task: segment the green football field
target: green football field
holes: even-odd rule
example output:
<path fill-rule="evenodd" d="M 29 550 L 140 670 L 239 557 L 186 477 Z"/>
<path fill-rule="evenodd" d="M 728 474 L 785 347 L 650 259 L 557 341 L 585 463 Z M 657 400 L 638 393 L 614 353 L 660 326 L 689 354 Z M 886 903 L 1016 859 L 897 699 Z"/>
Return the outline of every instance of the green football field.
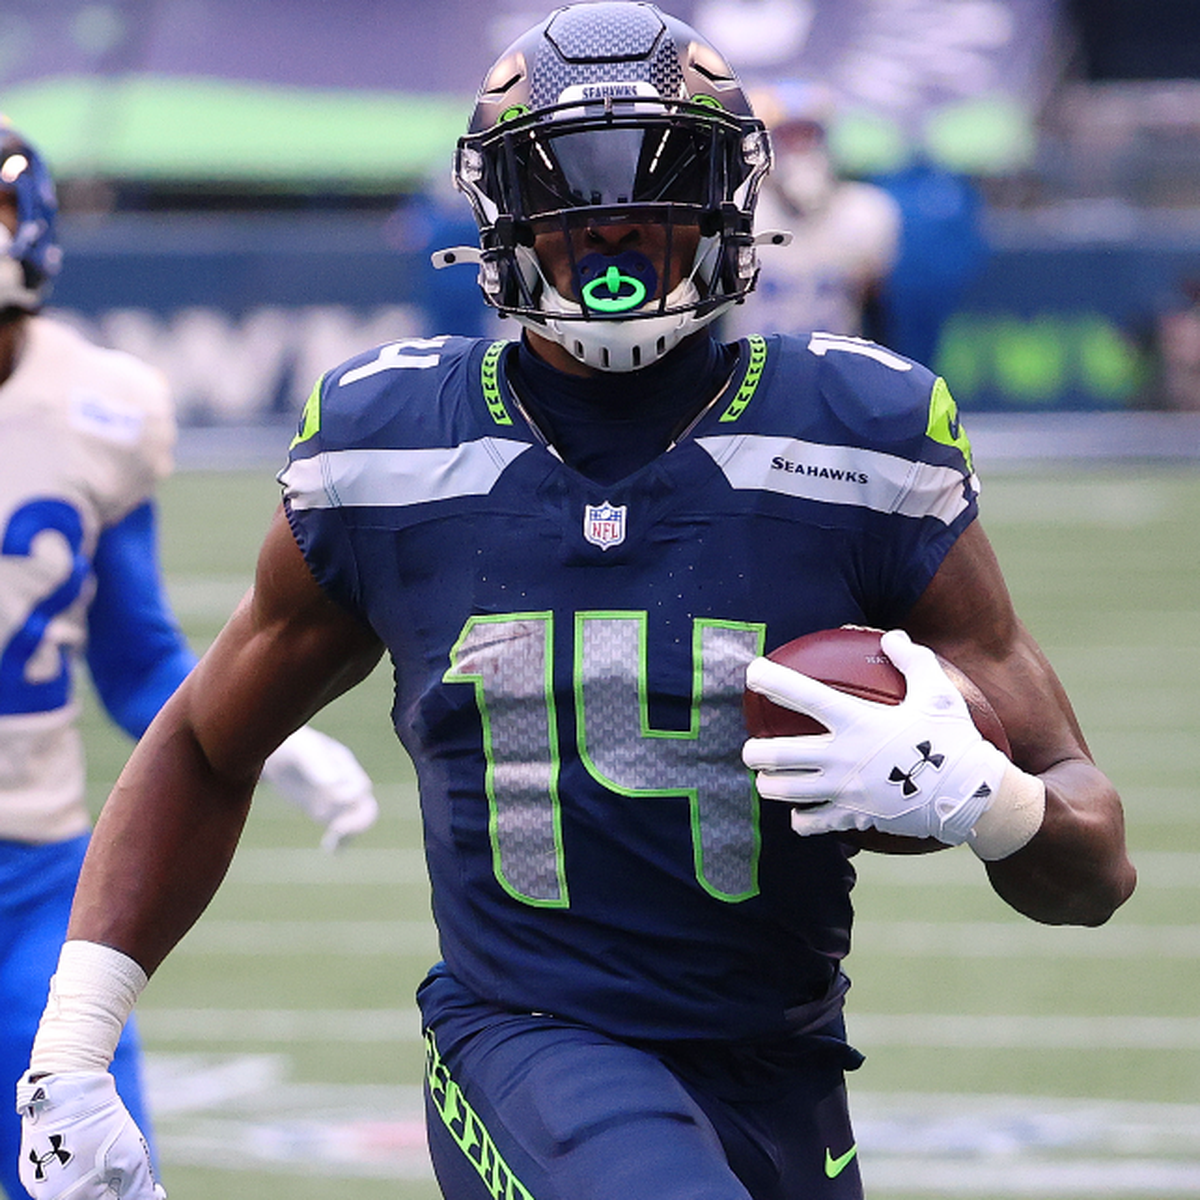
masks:
<path fill-rule="evenodd" d="M 986 483 L 982 509 L 1020 610 L 1063 677 L 1097 758 L 1122 789 L 1140 885 L 1133 899 L 1101 930 L 1047 928 L 1022 919 L 990 892 L 981 867 L 965 849 L 916 859 L 860 856 L 849 1031 L 868 1061 L 849 1082 L 868 1196 L 889 1198 L 1200 1197 L 1200 471 L 1146 467 L 1067 472 L 1048 464 Z M 202 920 L 153 979 L 139 1007 L 163 1173 L 172 1200 L 310 1200 L 351 1194 L 360 1200 L 431 1200 L 436 1194 L 424 1152 L 419 1088 L 422 1058 L 412 994 L 434 956 L 411 770 L 389 728 L 389 672 L 383 667 L 314 723 L 352 745 L 376 781 L 384 813 L 377 827 L 335 858 L 317 851 L 318 829 L 264 787 L 226 885 Z M 249 581 L 254 552 L 277 497 L 269 470 L 180 473 L 162 494 L 164 562 L 176 610 L 198 649 L 211 639 Z M 90 788 L 98 807 L 128 750 L 89 703 Z"/>

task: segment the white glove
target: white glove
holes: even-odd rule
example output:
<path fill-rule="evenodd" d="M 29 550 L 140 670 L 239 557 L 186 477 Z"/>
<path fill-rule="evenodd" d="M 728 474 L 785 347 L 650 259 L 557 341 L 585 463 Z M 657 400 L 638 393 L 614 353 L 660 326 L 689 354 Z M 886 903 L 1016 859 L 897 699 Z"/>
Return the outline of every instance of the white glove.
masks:
<path fill-rule="evenodd" d="M 883 634 L 882 649 L 906 678 L 906 696 L 898 706 L 869 701 L 839 691 L 761 656 L 752 661 L 747 670 L 747 686 L 778 704 L 817 718 L 831 734 L 748 739 L 743 748 L 743 762 L 754 771 L 760 796 L 803 806 L 793 810 L 792 828 L 802 835 L 871 828 L 913 838 L 933 837 L 951 846 L 964 842 L 1001 787 L 1006 771 L 1015 771 L 1005 755 L 982 738 L 972 722 L 965 702 L 929 648 L 914 644 L 902 629 Z"/>
<path fill-rule="evenodd" d="M 166 1200 L 166 1191 L 156 1180 L 147 1143 L 116 1092 L 114 1080 L 108 1072 L 80 1071 L 21 1078 L 17 1086 L 17 1110 L 23 1119 L 19 1166 L 20 1180 L 34 1200 Z"/>
<path fill-rule="evenodd" d="M 262 777 L 279 790 L 284 797 L 326 827 L 321 843 L 322 849 L 332 852 L 345 840 L 370 828 L 377 819 L 379 810 L 370 779 L 351 750 L 341 743 L 309 726 L 303 726 L 282 743 L 264 764 Z"/>

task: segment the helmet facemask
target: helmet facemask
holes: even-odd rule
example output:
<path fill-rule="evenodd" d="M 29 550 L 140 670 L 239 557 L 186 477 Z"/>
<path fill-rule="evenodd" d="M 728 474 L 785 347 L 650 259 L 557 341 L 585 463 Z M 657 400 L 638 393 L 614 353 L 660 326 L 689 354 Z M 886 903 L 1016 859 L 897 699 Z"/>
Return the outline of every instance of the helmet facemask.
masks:
<path fill-rule="evenodd" d="M 659 359 L 685 336 L 709 323 L 751 290 L 758 270 L 751 224 L 759 187 L 771 157 L 761 122 L 726 111 L 716 99 L 664 100 L 648 84 L 636 83 L 619 90 L 632 94 L 589 99 L 585 87 L 566 89 L 564 102 L 532 111 L 516 106 L 491 128 L 460 139 L 453 180 L 471 202 L 481 234 L 480 283 L 488 303 L 564 347 L 580 361 L 602 370 L 631 371 Z M 645 233 L 643 244 L 623 245 L 621 227 L 637 227 Z M 559 269 L 548 273 L 543 258 L 552 257 Z"/>

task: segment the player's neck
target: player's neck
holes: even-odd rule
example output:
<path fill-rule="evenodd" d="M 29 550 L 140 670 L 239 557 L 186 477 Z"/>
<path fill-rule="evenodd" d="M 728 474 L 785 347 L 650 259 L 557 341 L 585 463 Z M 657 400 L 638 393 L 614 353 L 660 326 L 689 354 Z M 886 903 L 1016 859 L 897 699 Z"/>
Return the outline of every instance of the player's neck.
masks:
<path fill-rule="evenodd" d="M 0 316 L 0 384 L 6 382 L 15 371 L 25 344 L 29 320 L 28 313 L 18 312 L 11 315 Z"/>
<path fill-rule="evenodd" d="M 723 385 L 736 364 L 737 348 L 720 346 L 706 329 L 696 338 L 686 339 L 668 355 L 640 371 L 625 373 L 597 372 L 587 378 L 560 371 L 537 355 L 527 340 L 508 363 L 508 379 L 531 423 L 564 462 L 596 482 L 611 483 L 628 477 L 669 448 Z"/>

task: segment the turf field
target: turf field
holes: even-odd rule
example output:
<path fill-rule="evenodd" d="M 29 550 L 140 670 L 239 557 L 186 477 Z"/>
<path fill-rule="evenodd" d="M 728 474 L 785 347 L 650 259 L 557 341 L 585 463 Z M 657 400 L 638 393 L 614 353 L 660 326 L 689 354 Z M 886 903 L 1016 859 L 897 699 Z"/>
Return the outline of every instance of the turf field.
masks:
<path fill-rule="evenodd" d="M 1132 468 L 1061 473 L 1049 463 L 1028 474 L 995 477 L 984 488 L 984 517 L 1022 613 L 1068 685 L 1096 756 L 1122 788 L 1141 882 L 1136 896 L 1102 930 L 1054 929 L 1024 921 L 989 892 L 980 864 L 965 849 L 918 860 L 862 856 L 849 1014 L 851 1037 L 869 1058 L 850 1083 L 868 1196 L 905 1200 L 936 1197 L 1200 1197 L 1200 677 L 1200 470 Z M 360 1200 L 431 1200 L 436 1195 L 423 1152 L 419 1090 L 421 1055 L 412 992 L 435 953 L 421 862 L 412 775 L 388 727 L 388 673 L 383 668 L 316 722 L 353 746 L 376 780 L 385 815 L 376 828 L 335 859 L 317 852 L 318 830 L 264 788 L 226 885 L 204 918 L 154 978 L 140 1006 L 160 1152 L 172 1200 L 314 1200 L 351 1193 Z M 197 647 L 209 641 L 243 590 L 276 493 L 267 470 L 179 474 L 163 494 L 164 559 L 174 604 Z M 93 799 L 100 803 L 127 750 L 90 708 L 88 721 Z"/>

